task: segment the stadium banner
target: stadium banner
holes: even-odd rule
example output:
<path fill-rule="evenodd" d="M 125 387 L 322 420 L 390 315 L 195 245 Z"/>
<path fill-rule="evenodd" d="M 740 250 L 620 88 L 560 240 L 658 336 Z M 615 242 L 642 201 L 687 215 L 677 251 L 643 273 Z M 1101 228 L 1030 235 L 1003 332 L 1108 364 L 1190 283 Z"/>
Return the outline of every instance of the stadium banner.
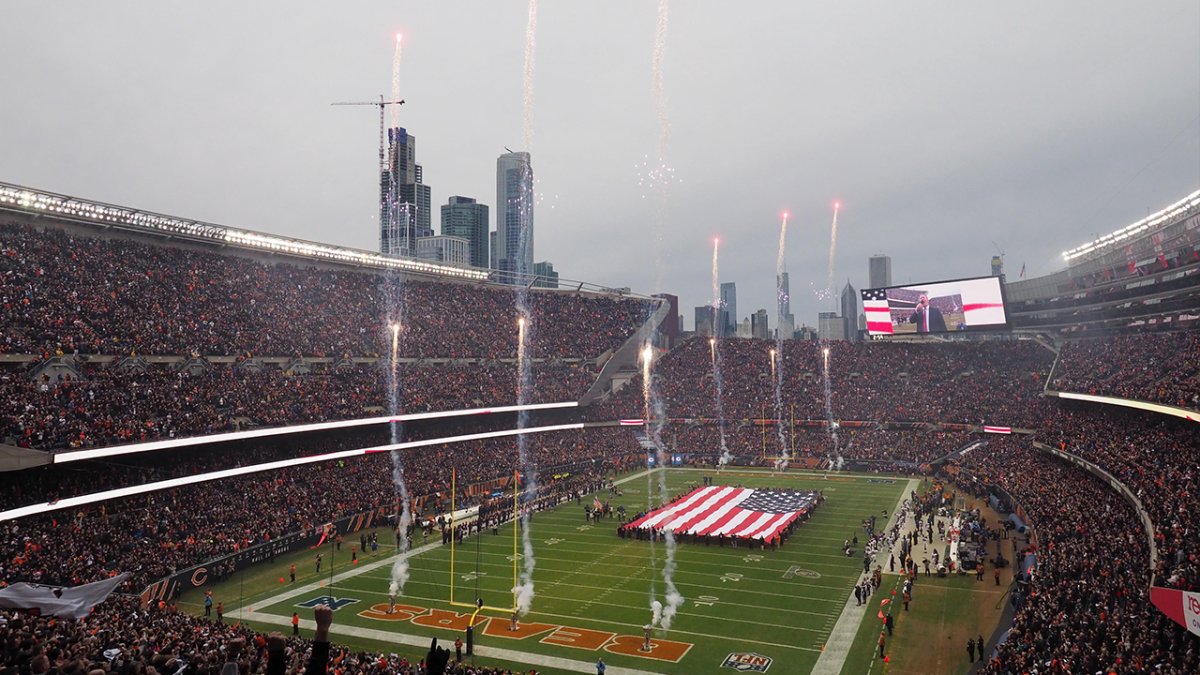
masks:
<path fill-rule="evenodd" d="M 1002 426 L 984 425 L 982 429 L 984 433 L 995 434 L 1002 434 L 1007 435 L 1013 433 L 1012 427 Z"/>
<path fill-rule="evenodd" d="M 330 533 L 346 534 L 383 525 L 388 522 L 388 509 L 382 506 L 372 510 L 359 513 L 303 531 L 290 533 L 205 562 L 178 572 L 147 586 L 140 594 L 143 605 L 161 602 L 168 602 L 186 590 L 203 587 L 260 562 L 272 560 L 277 556 L 308 548 L 312 548 L 327 540 Z"/>
<path fill-rule="evenodd" d="M 1195 635 L 1200 635 L 1200 593 L 1194 592 L 1187 592 L 1177 589 L 1155 586 L 1151 590 L 1151 599 L 1153 604 L 1169 618 Z"/>
<path fill-rule="evenodd" d="M 989 330 L 1006 330 L 1010 328 L 1003 287 L 999 278 L 990 276 L 954 280 L 938 281 L 900 286 L 864 289 L 860 292 L 869 335 L 874 336 Z"/>

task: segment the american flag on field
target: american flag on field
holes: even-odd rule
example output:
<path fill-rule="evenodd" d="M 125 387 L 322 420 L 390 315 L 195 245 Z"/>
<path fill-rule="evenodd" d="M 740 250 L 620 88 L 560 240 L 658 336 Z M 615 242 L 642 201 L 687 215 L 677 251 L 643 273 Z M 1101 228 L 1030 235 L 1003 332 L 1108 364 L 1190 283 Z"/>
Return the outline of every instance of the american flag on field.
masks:
<path fill-rule="evenodd" d="M 654 511 L 634 521 L 630 526 L 642 529 L 668 530 L 678 533 L 758 539 L 771 539 L 789 524 L 812 508 L 816 500 L 816 493 L 787 490 L 774 490 L 739 488 L 723 486 L 709 486 L 697 489 L 672 504 Z"/>
<path fill-rule="evenodd" d="M 884 289 L 863 289 L 861 293 L 866 320 L 869 334 L 894 334 L 889 302 Z"/>

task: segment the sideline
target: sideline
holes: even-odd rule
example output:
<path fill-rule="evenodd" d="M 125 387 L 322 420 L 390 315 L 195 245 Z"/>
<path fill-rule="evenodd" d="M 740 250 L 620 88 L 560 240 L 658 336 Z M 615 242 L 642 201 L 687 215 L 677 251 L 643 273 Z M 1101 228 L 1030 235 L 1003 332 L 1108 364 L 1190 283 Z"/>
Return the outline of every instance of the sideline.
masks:
<path fill-rule="evenodd" d="M 254 612 L 253 604 L 268 607 L 314 591 L 329 592 L 325 580 L 318 580 L 267 597 L 258 602 L 245 605 L 227 612 L 226 616 L 234 619 L 287 626 L 291 624 L 291 617 Z M 595 673 L 594 663 L 513 650 L 480 645 L 475 647 L 475 652 L 480 656 L 550 668 L 555 668 L 572 672 Z M 330 628 L 331 633 L 365 638 L 384 642 L 397 643 L 418 647 L 424 647 L 430 644 L 427 637 L 353 626 L 339 626 L 335 625 Z M 391 564 L 400 554 L 394 555 L 354 567 L 334 576 L 330 584 L 335 591 L 339 583 Z M 612 675 L 660 675 L 656 672 L 610 666 L 606 671 Z M 613 481 L 613 485 L 621 485 L 647 476 L 656 469 L 646 469 Z M 406 555 L 414 557 L 443 546 L 439 541 L 412 548 Z M 301 619 L 301 626 L 315 630 L 315 623 L 309 619 Z"/>
<path fill-rule="evenodd" d="M 840 616 L 829 636 L 825 645 L 812 671 L 812 675 L 836 675 L 841 672 L 866 612 L 868 604 L 853 605 L 849 602 L 853 598 L 852 594 L 848 598 Z M 909 479 L 883 531 L 889 531 L 899 514 L 903 504 L 909 497 L 910 493 L 919 487 L 919 479 Z"/>

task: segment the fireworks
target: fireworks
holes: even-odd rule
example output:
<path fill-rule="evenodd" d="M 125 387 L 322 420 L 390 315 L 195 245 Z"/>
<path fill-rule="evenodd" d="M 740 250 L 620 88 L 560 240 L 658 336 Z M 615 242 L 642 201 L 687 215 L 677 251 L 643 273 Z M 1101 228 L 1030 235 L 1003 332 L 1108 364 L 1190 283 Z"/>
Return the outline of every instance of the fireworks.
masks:
<path fill-rule="evenodd" d="M 652 194 L 656 194 L 661 198 L 665 196 L 665 192 L 668 187 L 680 181 L 676 178 L 674 169 L 668 165 L 661 155 L 657 162 L 652 162 L 649 155 L 645 155 L 642 161 L 634 165 L 635 174 L 637 178 L 637 184 L 641 191 L 641 197 L 645 199 Z"/>
<path fill-rule="evenodd" d="M 535 68 L 537 16 L 537 0 L 529 0 L 526 30 L 523 76 L 523 131 L 522 136 L 524 149 L 528 151 L 532 148 L 533 130 L 534 82 Z"/>

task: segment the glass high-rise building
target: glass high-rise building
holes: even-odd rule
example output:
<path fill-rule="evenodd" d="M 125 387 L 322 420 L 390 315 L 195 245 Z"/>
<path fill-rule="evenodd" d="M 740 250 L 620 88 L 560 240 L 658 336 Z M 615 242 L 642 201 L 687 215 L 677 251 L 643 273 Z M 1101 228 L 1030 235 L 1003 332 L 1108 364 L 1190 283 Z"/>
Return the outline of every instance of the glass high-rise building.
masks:
<path fill-rule="evenodd" d="M 716 328 L 719 336 L 726 337 L 736 337 L 738 328 L 738 321 L 736 291 L 736 282 L 723 282 L 719 286 L 720 302 L 718 316 L 719 322 Z"/>
<path fill-rule="evenodd" d="M 499 280 L 510 283 L 519 283 L 518 279 L 534 273 L 534 207 L 533 174 L 529 152 L 509 152 L 500 156 L 497 161 L 497 201 L 495 267 L 502 272 Z"/>
<path fill-rule="evenodd" d="M 858 316 L 859 294 L 854 288 L 848 280 L 841 294 L 841 314 L 844 325 L 844 333 L 847 340 L 856 340 L 858 336 Z"/>
<path fill-rule="evenodd" d="M 400 256 L 411 256 L 415 254 L 417 239 L 434 235 L 431 225 L 431 191 L 429 186 L 424 184 L 422 167 L 415 160 L 417 140 L 402 127 L 388 128 L 387 168 L 381 174 L 380 252 L 386 255 Z"/>
<path fill-rule="evenodd" d="M 451 196 L 447 204 L 441 206 L 441 235 L 459 237 L 470 241 L 469 264 L 473 267 L 484 269 L 490 267 L 489 234 L 489 209 L 487 205 L 478 203 L 475 199 L 461 196 Z"/>

